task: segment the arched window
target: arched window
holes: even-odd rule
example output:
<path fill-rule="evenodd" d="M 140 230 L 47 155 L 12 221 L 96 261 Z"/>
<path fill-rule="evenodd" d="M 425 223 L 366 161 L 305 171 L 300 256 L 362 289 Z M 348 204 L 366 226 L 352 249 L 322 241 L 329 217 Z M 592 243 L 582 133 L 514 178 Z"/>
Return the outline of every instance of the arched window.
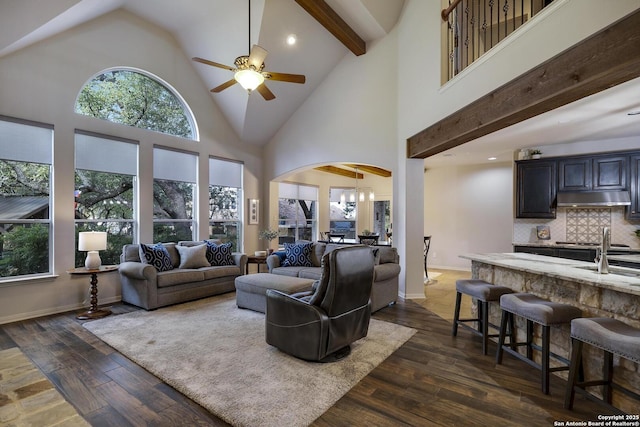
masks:
<path fill-rule="evenodd" d="M 94 117 L 125 125 L 151 130 L 190 139 L 197 140 L 197 131 L 192 113 L 180 95 L 166 83 L 156 77 L 138 70 L 120 68 L 104 71 L 87 82 L 80 92 L 77 98 L 75 108 L 76 113 Z"/>

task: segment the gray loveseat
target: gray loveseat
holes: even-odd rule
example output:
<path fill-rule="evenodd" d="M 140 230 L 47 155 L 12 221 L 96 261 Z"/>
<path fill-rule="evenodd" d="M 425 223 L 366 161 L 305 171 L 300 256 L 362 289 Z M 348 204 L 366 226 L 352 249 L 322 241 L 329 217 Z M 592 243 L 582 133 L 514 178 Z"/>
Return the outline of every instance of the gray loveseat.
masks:
<path fill-rule="evenodd" d="M 400 267 L 399 262 L 399 256 L 396 248 L 387 246 L 370 246 L 371 250 L 376 251 L 376 260 L 374 268 L 374 280 L 371 295 L 371 307 L 372 313 L 396 301 L 398 296 Z M 339 247 L 353 246 L 319 242 L 314 242 L 312 246 L 311 260 L 313 265 L 309 267 L 297 266 L 281 266 L 281 256 L 274 254 L 268 256 L 266 260 L 270 273 L 316 280 L 320 279 L 322 272 L 321 263 L 323 255 Z"/>
<path fill-rule="evenodd" d="M 173 269 L 166 271 L 159 271 L 152 265 L 141 262 L 139 252 L 140 248 L 138 244 L 124 245 L 120 261 L 119 271 L 122 287 L 122 301 L 150 310 L 165 306 L 189 301 L 228 292 L 235 291 L 235 278 L 244 274 L 247 260 L 247 255 L 239 253 L 231 253 L 234 265 L 208 266 L 189 268 L 179 268 L 181 263 L 180 255 L 176 246 L 182 246 L 193 247 L 204 243 L 201 241 L 183 241 L 176 243 L 163 243 L 169 254 Z"/>

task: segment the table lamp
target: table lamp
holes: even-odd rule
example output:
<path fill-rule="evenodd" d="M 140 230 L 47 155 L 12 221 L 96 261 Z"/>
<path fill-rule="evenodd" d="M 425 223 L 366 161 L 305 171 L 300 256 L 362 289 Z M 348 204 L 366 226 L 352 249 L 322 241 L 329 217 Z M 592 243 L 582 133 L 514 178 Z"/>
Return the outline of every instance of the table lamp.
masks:
<path fill-rule="evenodd" d="M 87 256 L 85 262 L 85 267 L 88 269 L 98 269 L 101 264 L 101 260 L 98 251 L 107 249 L 107 232 L 100 232 L 92 231 L 90 232 L 80 232 L 78 240 L 78 251 L 87 251 Z"/>

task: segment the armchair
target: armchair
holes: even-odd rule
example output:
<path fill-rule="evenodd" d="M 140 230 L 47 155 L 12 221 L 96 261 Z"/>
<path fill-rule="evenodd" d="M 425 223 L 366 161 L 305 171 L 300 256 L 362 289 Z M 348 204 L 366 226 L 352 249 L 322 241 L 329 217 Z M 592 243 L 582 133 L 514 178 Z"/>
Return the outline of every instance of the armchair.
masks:
<path fill-rule="evenodd" d="M 370 297 L 374 273 L 374 257 L 370 247 L 355 246 L 338 248 L 324 255 L 322 259 L 322 275 L 312 292 L 290 295 L 271 289 L 267 290 L 266 329 L 266 342 L 291 355 L 305 360 L 327 362 L 341 359 L 350 353 L 350 344 L 367 335 L 371 311 Z"/>

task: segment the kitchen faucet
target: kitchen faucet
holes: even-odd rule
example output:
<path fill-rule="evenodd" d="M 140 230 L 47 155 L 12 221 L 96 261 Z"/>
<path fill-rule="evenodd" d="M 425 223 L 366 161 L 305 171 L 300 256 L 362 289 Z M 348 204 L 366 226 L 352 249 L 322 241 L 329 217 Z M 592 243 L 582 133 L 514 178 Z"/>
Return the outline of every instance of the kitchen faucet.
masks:
<path fill-rule="evenodd" d="M 596 257 L 595 261 L 597 266 L 598 274 L 609 274 L 609 267 L 607 257 L 607 250 L 611 248 L 610 239 L 610 229 L 604 226 L 602 234 L 602 241 L 601 246 L 597 248 L 596 253 Z"/>

